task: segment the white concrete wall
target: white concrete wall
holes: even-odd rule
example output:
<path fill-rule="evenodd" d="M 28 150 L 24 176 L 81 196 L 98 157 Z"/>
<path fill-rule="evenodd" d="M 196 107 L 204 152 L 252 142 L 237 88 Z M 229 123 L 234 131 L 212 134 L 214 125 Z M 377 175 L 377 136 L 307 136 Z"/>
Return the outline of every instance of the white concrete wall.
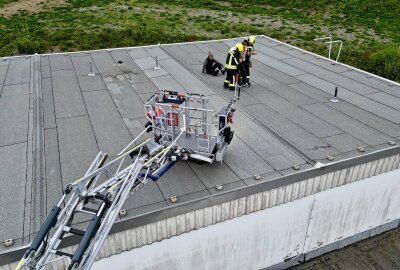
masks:
<path fill-rule="evenodd" d="M 306 235 L 306 228 L 308 224 L 313 198 L 310 196 L 301 200 L 265 210 L 204 228 L 143 247 L 98 261 L 93 269 L 142 269 L 258 269 L 268 264 L 281 262 L 283 257 L 297 255 L 302 252 Z"/>
<path fill-rule="evenodd" d="M 400 169 L 324 191 L 290 202 L 186 233 L 171 238 L 103 259 L 95 263 L 93 269 L 164 269 L 259 269 L 278 264 L 288 258 L 311 252 L 333 243 L 371 229 L 400 218 Z"/>
<path fill-rule="evenodd" d="M 318 248 L 355 235 L 367 230 L 373 228 L 400 218 L 400 170 L 382 174 L 368 179 L 322 192 L 316 194 L 309 227 L 308 231 L 308 235 L 305 247 L 305 252 L 309 252 Z"/>

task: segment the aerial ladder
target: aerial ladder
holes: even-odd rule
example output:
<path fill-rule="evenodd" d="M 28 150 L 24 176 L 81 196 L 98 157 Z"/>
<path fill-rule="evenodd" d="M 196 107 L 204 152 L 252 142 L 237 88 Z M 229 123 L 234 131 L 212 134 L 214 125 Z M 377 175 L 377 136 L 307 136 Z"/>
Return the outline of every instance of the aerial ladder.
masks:
<path fill-rule="evenodd" d="M 230 126 L 235 110 L 235 103 L 239 98 L 241 89 L 237 87 L 233 96 L 227 106 L 223 106 L 219 112 L 209 109 L 208 98 L 203 95 L 170 91 L 164 90 L 154 94 L 144 105 L 147 117 L 149 121 L 142 132 L 130 143 L 110 162 L 106 163 L 108 157 L 107 153 L 99 152 L 83 177 L 65 186 L 63 196 L 57 205 L 53 207 L 42 226 L 15 269 L 45 269 L 56 261 L 63 260 L 68 270 L 82 269 L 90 269 L 120 212 L 127 198 L 137 192 L 149 181 L 156 181 L 176 163 L 181 160 L 187 160 L 199 163 L 211 163 L 222 160 L 227 147 L 233 138 L 233 131 Z M 62 244 L 65 239 L 72 235 L 80 236 L 80 241 L 72 255 L 62 250 Z M 85 230 L 78 228 L 76 218 L 81 215 L 90 217 Z"/>

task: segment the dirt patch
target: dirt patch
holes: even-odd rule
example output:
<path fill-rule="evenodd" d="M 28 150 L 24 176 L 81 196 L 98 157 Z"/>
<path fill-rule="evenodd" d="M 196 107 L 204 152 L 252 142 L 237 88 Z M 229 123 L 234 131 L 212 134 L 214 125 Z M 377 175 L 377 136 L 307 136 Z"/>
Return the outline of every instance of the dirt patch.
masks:
<path fill-rule="evenodd" d="M 65 0 L 19 0 L 19 1 L 11 3 L 1 8 L 0 9 L 0 15 L 3 16 L 8 17 L 21 11 L 26 11 L 34 13 L 49 9 L 63 5 L 68 1 Z"/>

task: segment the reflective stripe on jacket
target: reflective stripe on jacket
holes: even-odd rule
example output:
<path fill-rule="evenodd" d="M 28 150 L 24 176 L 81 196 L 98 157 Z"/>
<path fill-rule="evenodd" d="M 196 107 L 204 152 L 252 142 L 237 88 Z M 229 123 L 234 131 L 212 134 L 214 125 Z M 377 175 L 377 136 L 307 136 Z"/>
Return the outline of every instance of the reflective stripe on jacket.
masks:
<path fill-rule="evenodd" d="M 230 69 L 237 69 L 237 67 L 239 64 L 240 54 L 236 47 L 232 47 L 229 51 L 226 61 L 225 68 Z"/>

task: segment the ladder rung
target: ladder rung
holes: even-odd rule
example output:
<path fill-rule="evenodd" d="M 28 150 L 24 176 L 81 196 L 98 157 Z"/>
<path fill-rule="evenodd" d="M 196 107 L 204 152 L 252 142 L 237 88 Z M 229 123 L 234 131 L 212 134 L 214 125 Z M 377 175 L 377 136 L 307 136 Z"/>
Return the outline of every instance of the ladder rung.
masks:
<path fill-rule="evenodd" d="M 97 214 L 97 211 L 93 209 L 86 207 L 82 207 L 82 210 L 88 212 L 95 214 Z"/>
<path fill-rule="evenodd" d="M 54 253 L 57 255 L 62 256 L 66 256 L 72 258 L 73 256 L 74 255 L 61 251 L 58 250 Z"/>
<path fill-rule="evenodd" d="M 85 231 L 73 228 L 70 228 L 69 231 L 71 233 L 77 235 L 83 236 L 85 233 Z"/>

